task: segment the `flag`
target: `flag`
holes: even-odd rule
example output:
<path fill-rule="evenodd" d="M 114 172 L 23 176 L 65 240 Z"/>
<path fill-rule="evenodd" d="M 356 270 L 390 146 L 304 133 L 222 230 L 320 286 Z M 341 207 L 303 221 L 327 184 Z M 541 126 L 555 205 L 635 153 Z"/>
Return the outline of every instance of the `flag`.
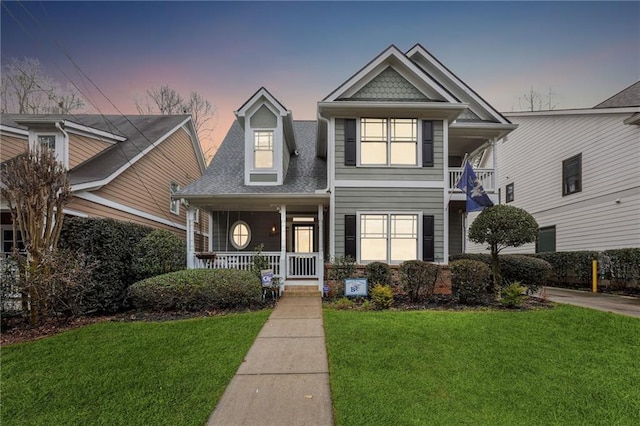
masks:
<path fill-rule="evenodd" d="M 460 189 L 467 194 L 466 205 L 466 212 L 480 211 L 487 207 L 493 206 L 493 203 L 488 196 L 482 186 L 482 184 L 478 179 L 472 167 L 468 161 L 466 161 L 462 175 L 455 187 Z"/>

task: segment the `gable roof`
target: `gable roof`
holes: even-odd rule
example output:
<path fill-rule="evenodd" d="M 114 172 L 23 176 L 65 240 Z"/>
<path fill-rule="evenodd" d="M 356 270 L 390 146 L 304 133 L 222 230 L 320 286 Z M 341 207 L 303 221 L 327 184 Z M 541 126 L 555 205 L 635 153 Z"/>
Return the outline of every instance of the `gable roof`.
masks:
<path fill-rule="evenodd" d="M 64 127 L 84 126 L 91 134 L 91 129 L 110 136 L 113 140 L 114 144 L 91 158 L 69 170 L 69 177 L 73 190 L 87 189 L 104 185 L 112 180 L 182 126 L 189 126 L 192 141 L 199 157 L 200 169 L 205 170 L 204 160 L 190 115 L 97 115 L 84 114 L 74 115 L 52 115 L 2 114 L 1 121 L 2 126 L 26 130 L 29 123 L 60 123 Z"/>
<path fill-rule="evenodd" d="M 313 194 L 318 190 L 325 189 L 327 185 L 327 170 L 325 161 L 315 156 L 316 121 L 293 121 L 293 128 L 299 149 L 299 155 L 291 157 L 288 169 L 282 185 L 274 186 L 268 186 L 244 185 L 244 130 L 237 119 L 231 127 L 204 175 L 196 181 L 180 190 L 177 195 L 188 198 L 222 195 L 235 195 L 302 194 Z"/>
<path fill-rule="evenodd" d="M 604 101 L 593 107 L 595 108 L 614 108 L 629 107 L 640 106 L 640 81 L 638 81 L 611 97 Z"/>

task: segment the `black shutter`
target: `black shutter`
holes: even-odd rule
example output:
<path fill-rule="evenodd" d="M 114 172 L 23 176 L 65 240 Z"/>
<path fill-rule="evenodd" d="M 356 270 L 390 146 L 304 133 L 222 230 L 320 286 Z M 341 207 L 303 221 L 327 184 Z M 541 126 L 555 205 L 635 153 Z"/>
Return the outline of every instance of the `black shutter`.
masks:
<path fill-rule="evenodd" d="M 435 261 L 434 235 L 434 216 L 428 215 L 423 215 L 423 261 Z"/>
<path fill-rule="evenodd" d="M 345 215 L 345 256 L 350 256 L 356 259 L 356 215 Z"/>
<path fill-rule="evenodd" d="M 356 119 L 344 119 L 345 125 L 345 139 L 344 166 L 356 166 Z"/>
<path fill-rule="evenodd" d="M 433 135 L 433 121 L 422 121 L 422 145 L 423 167 L 434 167 L 434 158 Z"/>

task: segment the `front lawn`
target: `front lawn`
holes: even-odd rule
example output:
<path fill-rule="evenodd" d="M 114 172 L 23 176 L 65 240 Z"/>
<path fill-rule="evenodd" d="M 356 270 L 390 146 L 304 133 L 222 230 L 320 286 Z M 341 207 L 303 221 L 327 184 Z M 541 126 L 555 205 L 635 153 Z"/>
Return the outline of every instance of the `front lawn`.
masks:
<path fill-rule="evenodd" d="M 93 424 L 118 425 L 201 425 L 205 423 L 271 311 L 265 311 L 189 320 L 161 322 L 108 322 L 92 325 L 34 342 L 3 347 L 1 356 L 2 404 L 0 421 L 1 425 L 86 425 Z"/>
<path fill-rule="evenodd" d="M 557 309 L 521 312 L 487 311 L 447 312 L 441 311 L 403 312 L 393 311 L 371 312 L 340 311 L 325 309 L 324 313 L 332 395 L 336 425 L 424 425 L 428 424 L 503 425 L 598 424 L 640 425 L 640 320 L 633 318 L 576 307 L 560 305 Z"/>

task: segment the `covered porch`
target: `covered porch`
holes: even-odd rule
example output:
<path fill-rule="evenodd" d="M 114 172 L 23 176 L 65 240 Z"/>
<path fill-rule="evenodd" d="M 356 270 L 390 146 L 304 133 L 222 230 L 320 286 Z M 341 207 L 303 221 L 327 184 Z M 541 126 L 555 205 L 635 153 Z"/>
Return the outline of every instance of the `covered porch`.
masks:
<path fill-rule="evenodd" d="M 321 197 L 289 198 L 262 200 L 257 197 L 229 200 L 223 200 L 218 197 L 214 200 L 189 200 L 189 224 L 196 215 L 195 209 L 208 213 L 210 224 L 210 243 L 207 252 L 195 251 L 193 241 L 193 234 L 189 225 L 187 247 L 187 260 L 188 268 L 234 269 L 251 270 L 258 255 L 279 280 L 281 285 L 302 285 L 316 287 L 321 290 L 324 279 L 324 258 L 327 251 L 328 231 L 328 196 L 323 193 Z"/>

